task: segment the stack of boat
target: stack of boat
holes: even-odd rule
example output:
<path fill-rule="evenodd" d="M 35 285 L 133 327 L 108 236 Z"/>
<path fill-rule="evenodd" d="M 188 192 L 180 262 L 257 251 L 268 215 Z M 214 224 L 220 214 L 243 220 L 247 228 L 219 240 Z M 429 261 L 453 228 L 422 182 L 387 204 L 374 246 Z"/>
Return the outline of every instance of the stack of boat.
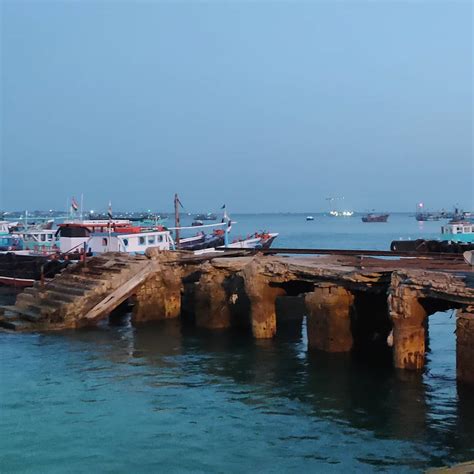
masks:
<path fill-rule="evenodd" d="M 264 232 L 257 232 L 243 239 L 229 239 L 233 222 L 225 215 L 220 223 L 186 227 L 167 228 L 160 224 L 148 226 L 140 225 L 127 219 L 94 219 L 85 220 L 79 219 L 67 220 L 59 224 L 55 230 L 45 226 L 36 226 L 14 233 L 14 225 L 5 221 L 0 222 L 0 282 L 17 285 L 31 284 L 42 276 L 49 277 L 72 261 L 81 259 L 88 255 L 94 255 L 110 252 L 121 252 L 131 254 L 143 254 L 151 247 L 164 251 L 183 250 L 196 251 L 200 253 L 215 251 L 226 248 L 269 248 L 279 234 Z M 190 230 L 195 231 L 194 235 L 185 237 L 180 234 Z M 171 232 L 175 230 L 175 238 Z"/>

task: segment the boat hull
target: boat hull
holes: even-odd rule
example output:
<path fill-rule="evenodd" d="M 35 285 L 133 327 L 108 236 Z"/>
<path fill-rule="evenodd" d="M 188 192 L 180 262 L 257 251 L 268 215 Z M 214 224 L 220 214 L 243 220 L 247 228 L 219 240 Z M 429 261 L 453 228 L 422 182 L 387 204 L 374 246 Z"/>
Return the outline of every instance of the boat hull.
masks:
<path fill-rule="evenodd" d="M 384 214 L 380 215 L 368 215 L 361 218 L 363 223 L 383 223 L 387 222 L 389 215 L 387 214 Z"/>
<path fill-rule="evenodd" d="M 64 268 L 72 262 L 66 261 L 54 260 L 46 256 L 34 256 L 21 254 L 9 253 L 0 254 L 0 283 L 10 286 L 19 287 L 31 286 L 36 281 L 40 280 L 42 275 L 46 278 L 51 278 L 58 273 Z"/>

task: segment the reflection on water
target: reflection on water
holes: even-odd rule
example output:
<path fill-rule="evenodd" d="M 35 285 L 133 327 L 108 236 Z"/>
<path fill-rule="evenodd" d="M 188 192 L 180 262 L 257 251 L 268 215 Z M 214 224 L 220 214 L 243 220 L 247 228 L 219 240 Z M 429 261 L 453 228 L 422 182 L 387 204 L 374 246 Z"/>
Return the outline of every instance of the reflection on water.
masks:
<path fill-rule="evenodd" d="M 456 391 L 452 343 L 437 337 L 437 331 L 445 335 L 453 328 L 453 321 L 443 313 L 434 316 L 430 326 L 431 351 L 428 369 L 425 374 L 404 373 L 355 360 L 351 356 L 308 352 L 305 337 L 283 333 L 273 341 L 255 341 L 250 337 L 231 331 L 210 332 L 181 327 L 178 321 L 168 321 L 135 329 L 127 325 L 43 335 L 0 335 L 2 348 L 1 389 L 2 415 L 2 465 L 11 470 L 26 466 L 33 471 L 54 467 L 58 472 L 77 462 L 78 470 L 144 471 L 167 466 L 170 470 L 235 471 L 258 468 L 266 472 L 308 469 L 414 470 L 474 458 L 474 417 L 471 392 Z"/>

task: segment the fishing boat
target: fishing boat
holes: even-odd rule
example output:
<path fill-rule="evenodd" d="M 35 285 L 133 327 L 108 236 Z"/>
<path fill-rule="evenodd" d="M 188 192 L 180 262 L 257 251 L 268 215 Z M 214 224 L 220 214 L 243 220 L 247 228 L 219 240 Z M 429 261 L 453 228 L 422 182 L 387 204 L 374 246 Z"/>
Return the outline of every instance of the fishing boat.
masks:
<path fill-rule="evenodd" d="M 245 239 L 237 239 L 227 245 L 227 248 L 242 249 L 265 249 L 270 248 L 272 244 L 279 234 L 277 233 L 259 232 L 261 233 L 256 232 L 255 234 L 247 236 Z"/>
<path fill-rule="evenodd" d="M 78 220 L 68 220 L 58 225 L 56 236 L 59 243 L 59 251 L 62 253 L 70 253 L 74 252 L 79 253 L 83 250 L 85 245 L 93 233 L 98 232 L 107 232 L 110 228 L 113 232 L 116 228 L 129 226 L 132 224 L 127 220 L 123 221 L 99 219 Z"/>
<path fill-rule="evenodd" d="M 341 206 L 337 206 L 337 201 L 343 201 L 346 199 L 342 196 L 338 196 L 334 197 L 327 197 L 326 199 L 329 203 L 330 207 L 329 216 L 334 217 L 352 217 L 354 213 L 353 211 L 349 210 L 339 210 Z"/>
<path fill-rule="evenodd" d="M 30 229 L 23 232 L 13 234 L 23 241 L 23 250 L 30 250 L 36 253 L 50 253 L 51 251 L 55 251 L 59 249 L 56 234 L 56 230 L 48 230 L 42 229 L 38 230 Z"/>
<path fill-rule="evenodd" d="M 455 242 L 461 242 L 474 243 L 474 221 L 462 220 L 453 220 L 446 224 L 441 227 L 442 240 L 447 240 Z"/>
<path fill-rule="evenodd" d="M 437 213 L 429 212 L 419 212 L 415 214 L 416 221 L 422 221 L 420 222 L 427 221 L 439 221 L 441 216 Z"/>
<path fill-rule="evenodd" d="M 23 287 L 32 286 L 34 282 L 40 280 L 42 277 L 47 278 L 51 278 L 58 273 L 64 268 L 71 263 L 69 260 L 62 260 L 45 256 L 32 255 L 27 251 L 18 251 L 16 252 L 0 252 L 0 284 L 17 287 Z"/>
<path fill-rule="evenodd" d="M 170 232 L 164 228 L 156 229 L 145 229 L 138 227 L 131 227 L 129 228 L 117 228 L 113 231 L 103 232 L 97 232 L 91 235 L 86 244 L 87 248 L 87 252 L 93 255 L 108 252 L 122 252 L 136 254 L 144 254 L 148 248 L 152 247 L 161 250 L 171 250 L 175 248 L 173 239 Z"/>
<path fill-rule="evenodd" d="M 306 217 L 306 221 L 314 221 L 314 216 L 309 215 L 307 216 Z"/>
<path fill-rule="evenodd" d="M 344 210 L 344 211 L 331 210 L 328 214 L 332 217 L 352 217 L 354 213 L 353 211 Z"/>
<path fill-rule="evenodd" d="M 468 251 L 474 251 L 474 221 L 464 220 L 453 220 L 441 227 L 441 234 L 438 240 L 419 239 L 413 240 L 404 240 L 392 241 L 390 247 L 392 251 L 399 251 L 421 253 L 442 253 L 459 254 Z"/>
<path fill-rule="evenodd" d="M 7 221 L 0 221 L 0 235 L 6 235 L 10 234 L 10 229 L 18 223 L 15 223 Z"/>
<path fill-rule="evenodd" d="M 23 250 L 23 241 L 20 237 L 10 234 L 0 234 L 0 252 L 10 251 L 14 251 Z"/>
<path fill-rule="evenodd" d="M 194 251 L 206 249 L 219 247 L 225 245 L 225 239 L 224 230 L 220 229 L 215 229 L 212 233 L 208 234 L 204 232 L 199 232 L 197 235 L 185 238 L 181 238 L 176 245 L 177 250 L 187 250 Z"/>
<path fill-rule="evenodd" d="M 195 220 L 206 221 L 213 221 L 217 220 L 217 215 L 213 213 L 208 213 L 206 214 L 198 214 L 195 216 Z"/>
<path fill-rule="evenodd" d="M 387 222 L 389 215 L 388 213 L 378 214 L 371 212 L 373 213 L 369 213 L 361 218 L 362 222 L 369 223 L 382 223 Z"/>
<path fill-rule="evenodd" d="M 421 222 L 426 221 L 437 221 L 441 218 L 441 214 L 438 212 L 429 212 L 425 210 L 423 201 L 417 204 L 417 210 L 416 208 L 415 218 L 416 220 Z"/>

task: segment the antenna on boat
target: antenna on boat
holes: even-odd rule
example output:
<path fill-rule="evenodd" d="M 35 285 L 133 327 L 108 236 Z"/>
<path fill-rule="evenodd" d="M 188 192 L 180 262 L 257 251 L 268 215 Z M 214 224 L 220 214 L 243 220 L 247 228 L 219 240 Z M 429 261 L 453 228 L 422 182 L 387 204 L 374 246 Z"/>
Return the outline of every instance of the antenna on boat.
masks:
<path fill-rule="evenodd" d="M 224 244 L 226 248 L 228 247 L 229 243 L 229 234 L 231 223 L 231 221 L 227 213 L 226 204 L 225 204 L 220 208 L 224 210 L 222 222 L 224 222 L 227 224 L 224 230 Z"/>
<path fill-rule="evenodd" d="M 83 200 L 84 196 L 82 192 L 81 194 L 81 198 L 80 209 L 80 218 L 82 222 L 83 219 Z"/>
<path fill-rule="evenodd" d="M 175 217 L 175 228 L 176 226 L 175 235 L 175 240 L 176 244 L 179 244 L 180 234 L 179 230 L 180 224 L 180 219 L 179 206 L 183 207 L 182 203 L 180 201 L 177 193 L 175 193 L 174 201 Z"/>

